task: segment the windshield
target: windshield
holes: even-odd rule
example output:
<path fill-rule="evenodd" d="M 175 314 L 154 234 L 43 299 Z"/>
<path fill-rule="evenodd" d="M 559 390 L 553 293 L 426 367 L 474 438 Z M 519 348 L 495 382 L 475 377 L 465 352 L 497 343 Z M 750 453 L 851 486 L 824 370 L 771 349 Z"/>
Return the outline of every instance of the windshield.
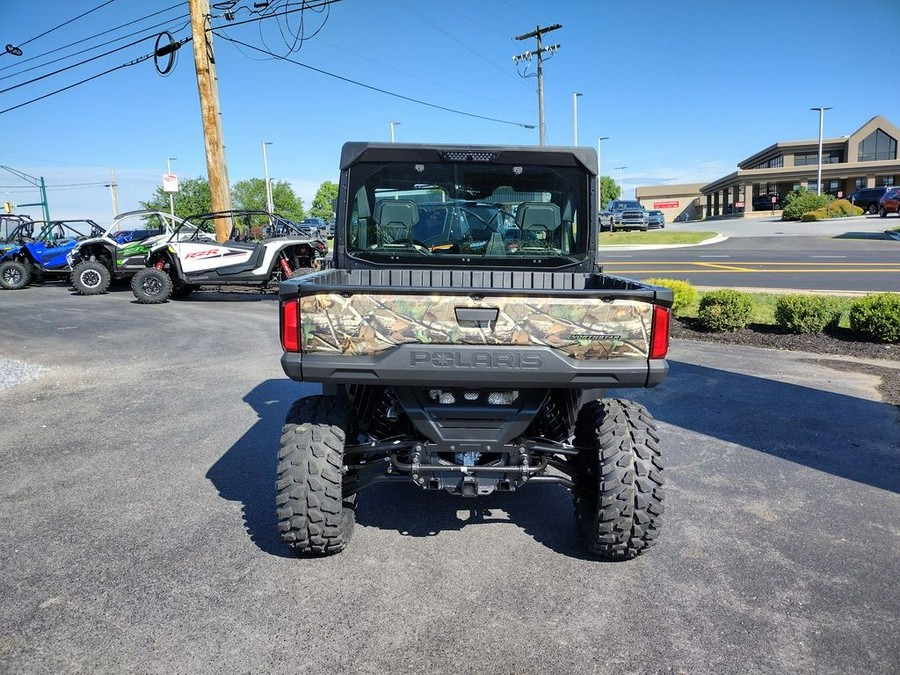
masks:
<path fill-rule="evenodd" d="M 348 254 L 371 262 L 452 265 L 456 261 L 464 265 L 556 267 L 582 260 L 587 253 L 589 176 L 586 170 L 566 167 L 479 163 L 471 162 L 417 162 L 360 163 L 350 171 L 350 207 L 347 244 Z"/>

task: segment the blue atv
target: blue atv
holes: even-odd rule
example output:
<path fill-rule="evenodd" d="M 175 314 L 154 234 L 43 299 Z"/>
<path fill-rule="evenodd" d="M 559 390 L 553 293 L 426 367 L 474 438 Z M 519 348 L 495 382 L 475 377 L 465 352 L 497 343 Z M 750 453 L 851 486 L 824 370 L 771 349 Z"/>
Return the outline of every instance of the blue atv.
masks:
<path fill-rule="evenodd" d="M 39 232 L 36 237 L 20 236 L 16 245 L 0 254 L 0 287 L 10 290 L 20 289 L 28 285 L 33 279 L 48 277 L 67 278 L 71 271 L 66 256 L 81 240 L 102 235 L 104 230 L 91 220 L 57 220 L 55 221 L 34 221 L 33 228 Z"/>

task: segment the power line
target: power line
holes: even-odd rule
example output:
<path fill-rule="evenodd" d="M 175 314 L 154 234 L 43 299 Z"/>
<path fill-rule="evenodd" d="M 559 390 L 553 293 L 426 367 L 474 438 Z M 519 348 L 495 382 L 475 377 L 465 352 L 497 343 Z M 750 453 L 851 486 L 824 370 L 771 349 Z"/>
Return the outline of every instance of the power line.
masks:
<path fill-rule="evenodd" d="M 110 4 L 116 0 L 106 0 L 108 1 L 81 14 L 38 35 L 23 42 L 14 45 L 19 48 L 69 24 Z"/>
<path fill-rule="evenodd" d="M 182 6 L 181 2 L 170 7 L 109 29 L 93 35 L 28 58 L 18 60 L 7 66 L 1 67 L 0 71 L 7 70 L 77 45 L 137 23 Z M 174 21 L 187 19 L 187 15 L 183 15 L 145 27 L 140 30 L 121 36 L 95 46 L 89 47 L 85 51 L 91 51 L 133 36 L 148 30 L 152 30 L 161 26 L 167 25 Z M 73 53 L 44 63 L 20 70 L 14 74 L 5 76 L 0 79 L 4 79 L 75 56 Z"/>
<path fill-rule="evenodd" d="M 116 66 L 107 70 L 51 92 L 47 94 L 37 97 L 23 103 L 1 110 L 0 115 L 17 109 L 70 89 L 116 71 L 153 58 L 154 54 L 152 53 L 140 57 L 130 62 Z"/>
<path fill-rule="evenodd" d="M 528 85 L 516 78 L 510 73 L 467 45 L 445 30 L 445 29 L 429 20 L 428 18 L 407 5 L 401 0 L 393 0 L 399 5 L 416 16 L 421 20 L 459 45 L 500 72 L 527 87 Z"/>
<path fill-rule="evenodd" d="M 390 96 L 425 106 L 464 116 L 505 124 L 527 128 L 534 128 L 532 125 L 489 117 L 455 109 L 424 101 L 386 90 L 317 68 L 289 58 L 272 53 L 213 31 L 215 35 L 230 42 L 267 54 L 276 58 L 339 80 Z"/>
<path fill-rule="evenodd" d="M 22 87 L 72 69 L 100 59 L 111 54 L 124 50 L 149 39 L 157 37 L 154 35 L 145 37 L 130 43 L 104 53 L 40 76 L 11 86 L 4 89 L 0 89 L 0 94 Z"/>

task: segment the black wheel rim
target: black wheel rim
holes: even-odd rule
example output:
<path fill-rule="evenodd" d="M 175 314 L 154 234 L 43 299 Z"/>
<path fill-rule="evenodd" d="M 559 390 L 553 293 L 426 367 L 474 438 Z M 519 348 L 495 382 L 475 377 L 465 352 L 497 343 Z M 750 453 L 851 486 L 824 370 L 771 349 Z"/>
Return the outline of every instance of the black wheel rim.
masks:
<path fill-rule="evenodd" d="M 100 284 L 100 276 L 97 272 L 93 270 L 89 270 L 82 273 L 81 277 L 81 281 L 83 285 L 90 288 L 94 288 Z"/>
<path fill-rule="evenodd" d="M 15 284 L 19 282 L 21 278 L 21 274 L 18 269 L 12 267 L 5 270 L 3 275 L 4 281 L 5 281 L 11 284 Z"/>
<path fill-rule="evenodd" d="M 161 285 L 157 279 L 151 278 L 147 278 L 142 285 L 142 289 L 149 295 L 155 295 L 159 293 L 161 289 Z"/>

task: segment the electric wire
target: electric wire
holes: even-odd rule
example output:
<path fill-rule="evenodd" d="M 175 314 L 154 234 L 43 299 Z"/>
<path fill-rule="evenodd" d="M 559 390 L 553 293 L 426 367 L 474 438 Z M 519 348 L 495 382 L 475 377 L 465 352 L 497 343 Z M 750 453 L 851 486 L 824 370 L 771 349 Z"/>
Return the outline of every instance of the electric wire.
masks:
<path fill-rule="evenodd" d="M 425 16 L 411 7 L 401 0 L 394 0 L 396 4 L 402 7 L 425 23 L 468 51 L 469 52 L 506 76 L 527 87 L 528 85 L 515 77 L 510 73 L 483 55 L 473 49 L 464 43 L 440 26 L 434 23 Z"/>
<path fill-rule="evenodd" d="M 265 53 L 276 58 L 339 80 L 390 96 L 428 107 L 456 114 L 479 119 L 526 128 L 533 128 L 533 125 L 490 117 L 443 106 L 386 90 L 308 65 L 290 58 L 271 53 L 253 45 L 237 40 L 214 30 L 215 35 L 229 42 L 241 45 L 246 48 Z"/>
<path fill-rule="evenodd" d="M 36 55 L 22 59 L 18 59 L 10 65 L 0 67 L 0 71 L 9 69 L 83 43 L 140 22 L 171 10 L 183 7 L 183 3 L 177 3 L 166 8 L 145 16 L 70 43 Z M 189 15 L 182 14 L 178 17 L 146 27 L 141 30 L 149 30 L 167 24 L 171 21 L 188 19 Z M 112 43 L 140 33 L 141 31 L 131 33 L 98 45 L 88 48 L 88 50 L 99 48 Z M 41 65 L 48 65 L 59 60 L 58 59 Z M 61 57 L 61 59 L 69 58 L 74 55 Z M 29 70 L 41 66 L 32 66 Z"/>
<path fill-rule="evenodd" d="M 73 18 L 23 42 L 20 42 L 14 46 L 21 48 L 21 47 L 34 41 L 76 21 L 77 20 L 114 2 L 116 0 L 107 0 L 107 1 Z"/>

